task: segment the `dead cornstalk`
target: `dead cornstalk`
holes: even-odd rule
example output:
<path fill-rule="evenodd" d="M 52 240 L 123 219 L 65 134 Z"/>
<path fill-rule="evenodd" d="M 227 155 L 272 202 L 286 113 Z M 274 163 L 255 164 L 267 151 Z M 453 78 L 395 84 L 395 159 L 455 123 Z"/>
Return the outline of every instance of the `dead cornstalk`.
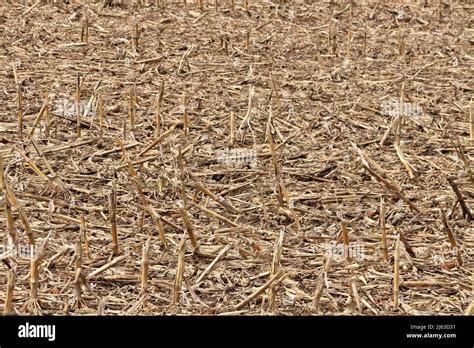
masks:
<path fill-rule="evenodd" d="M 13 245 L 17 245 L 16 244 L 18 238 L 16 229 L 14 223 L 14 219 L 12 209 L 12 204 L 11 204 L 7 190 L 7 185 L 3 167 L 3 157 L 0 153 L 0 192 L 2 192 L 4 196 L 5 202 L 6 222 L 8 235 L 10 240 Z"/>
<path fill-rule="evenodd" d="M 270 76 L 270 81 L 272 93 L 272 95 L 275 99 L 275 101 L 278 109 L 281 106 L 280 99 L 278 92 L 277 85 L 275 81 L 273 73 L 271 71 Z"/>
<path fill-rule="evenodd" d="M 117 205 L 116 198 L 116 192 L 114 187 L 110 195 L 109 206 L 109 212 L 111 225 L 112 245 L 113 254 L 117 256 L 119 252 L 118 237 L 117 229 L 116 212 Z"/>
<path fill-rule="evenodd" d="M 281 230 L 280 233 L 279 238 L 276 240 L 274 248 L 273 258 L 270 270 L 270 277 L 274 276 L 279 270 L 280 263 L 282 252 L 283 243 L 284 235 L 284 230 Z M 273 311 L 275 307 L 276 287 L 272 287 L 269 291 L 268 300 L 268 310 Z"/>
<path fill-rule="evenodd" d="M 98 99 L 98 103 L 99 121 L 99 138 L 102 139 L 103 137 L 104 118 L 104 109 L 102 93 L 99 93 Z"/>
<path fill-rule="evenodd" d="M 349 263 L 350 259 L 350 255 L 349 240 L 348 234 L 347 223 L 346 222 L 342 222 L 341 225 L 341 234 L 344 246 L 344 256 L 347 262 L 348 261 Z"/>
<path fill-rule="evenodd" d="M 30 299 L 34 306 L 38 303 L 38 272 L 39 260 L 36 256 L 33 251 L 32 255 L 30 255 L 31 259 L 30 268 Z M 34 246 L 32 244 L 30 250 L 34 250 Z"/>
<path fill-rule="evenodd" d="M 79 139 L 81 136 L 81 108 L 80 104 L 81 94 L 81 80 L 80 75 L 77 76 L 76 87 L 76 112 L 77 116 L 76 129 L 76 134 Z"/>
<path fill-rule="evenodd" d="M 394 263 L 393 284 L 393 299 L 394 307 L 397 308 L 399 307 L 399 285 L 400 277 L 399 273 L 400 269 L 400 235 L 398 235 L 396 241 L 394 253 Z"/>
<path fill-rule="evenodd" d="M 81 278 L 82 272 L 82 245 L 80 236 L 78 237 L 75 243 L 74 265 L 75 273 L 74 282 L 75 304 L 75 308 L 80 308 L 83 301 L 81 293 L 82 277 Z"/>
<path fill-rule="evenodd" d="M 84 241 L 84 255 L 86 258 L 90 258 L 89 249 L 89 245 L 87 232 L 85 219 L 83 215 L 81 215 L 80 218 L 80 234 Z"/>
<path fill-rule="evenodd" d="M 173 299 L 172 304 L 176 304 L 179 300 L 182 284 L 184 274 L 185 266 L 185 261 L 186 239 L 184 236 L 182 239 L 179 247 L 178 262 L 176 269 L 175 279 L 173 289 Z"/>
<path fill-rule="evenodd" d="M 129 116 L 130 132 L 133 132 L 135 127 L 136 113 L 136 89 L 135 85 L 130 88 L 129 93 Z"/>
<path fill-rule="evenodd" d="M 23 95 L 21 85 L 19 81 L 16 66 L 16 62 L 13 62 L 13 70 L 16 89 L 17 93 L 18 103 L 18 134 L 21 141 L 23 137 Z"/>
<path fill-rule="evenodd" d="M 149 261 L 149 253 L 151 240 L 150 237 L 149 237 L 142 251 L 141 272 L 141 287 L 143 292 L 146 293 L 148 284 Z"/>
<path fill-rule="evenodd" d="M 463 218 L 465 218 L 468 223 L 472 220 L 472 214 L 464 199 L 464 198 L 453 178 L 448 178 L 447 180 L 455 193 L 458 201 L 461 207 Z"/>
<path fill-rule="evenodd" d="M 470 101 L 470 137 L 470 141 L 473 145 L 474 143 L 474 104 L 472 98 Z"/>
<path fill-rule="evenodd" d="M 160 91 L 156 99 L 155 107 L 156 117 L 156 136 L 160 136 L 161 130 L 162 119 L 161 114 L 162 105 L 163 101 L 164 87 L 164 80 L 161 81 Z"/>
<path fill-rule="evenodd" d="M 183 128 L 184 136 L 187 137 L 189 132 L 189 114 L 187 108 L 187 102 L 188 98 L 186 92 L 183 97 Z"/>
<path fill-rule="evenodd" d="M 230 120 L 229 124 L 230 132 L 229 144 L 232 148 L 235 144 L 235 116 L 234 112 L 231 112 L 230 116 Z"/>
<path fill-rule="evenodd" d="M 380 224 L 382 239 L 382 249 L 383 259 L 386 264 L 388 261 L 388 251 L 386 233 L 385 211 L 385 202 L 383 196 L 380 201 Z"/>
<path fill-rule="evenodd" d="M 197 241 L 194 232 L 193 227 L 186 210 L 182 208 L 179 208 L 180 212 L 187 232 L 192 245 L 195 250 L 198 248 Z"/>
<path fill-rule="evenodd" d="M 13 295 L 15 284 L 16 277 L 15 273 L 13 269 L 9 269 L 7 273 L 7 290 L 5 300 L 5 304 L 3 314 L 5 315 L 9 315 L 12 311 Z"/>
<path fill-rule="evenodd" d="M 316 288 L 313 301 L 313 310 L 317 313 L 321 312 L 320 311 L 320 301 L 322 294 L 323 289 L 326 283 L 327 275 L 331 266 L 332 261 L 332 257 L 330 253 L 327 257 L 326 261 L 322 270 L 321 273 L 318 278 L 318 282 Z"/>
<path fill-rule="evenodd" d="M 445 230 L 448 236 L 448 238 L 450 242 L 452 250 L 456 253 L 456 258 L 459 266 L 463 266 L 463 262 L 461 252 L 458 246 L 456 238 L 450 225 L 446 217 L 444 210 L 441 207 L 440 211 L 442 222 Z"/>

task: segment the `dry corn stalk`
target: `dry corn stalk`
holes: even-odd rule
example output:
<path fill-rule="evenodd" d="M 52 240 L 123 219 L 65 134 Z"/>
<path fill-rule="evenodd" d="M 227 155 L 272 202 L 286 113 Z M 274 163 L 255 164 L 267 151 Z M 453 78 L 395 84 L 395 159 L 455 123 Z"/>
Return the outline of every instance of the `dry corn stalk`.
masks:
<path fill-rule="evenodd" d="M 267 136 L 268 140 L 274 168 L 275 178 L 275 183 L 277 195 L 277 199 L 280 206 L 278 211 L 284 214 L 294 221 L 294 223 L 296 230 L 300 230 L 301 227 L 298 216 L 293 208 L 293 202 L 287 189 L 281 177 L 280 172 L 276 150 L 275 145 L 274 147 L 273 137 L 271 129 L 271 119 L 269 118 L 267 125 Z M 289 209 L 285 209 L 286 205 Z M 271 110 L 270 112 L 270 116 L 271 118 Z"/>
<path fill-rule="evenodd" d="M 470 142 L 473 143 L 474 143 L 474 106 L 473 101 L 471 98 L 469 106 L 470 104 L 469 110 L 470 108 Z"/>
<path fill-rule="evenodd" d="M 80 236 L 78 237 L 75 243 L 74 265 L 75 267 L 74 287 L 75 299 L 75 308 L 80 308 L 83 302 L 81 294 L 81 286 L 82 276 L 81 278 L 82 270 L 82 245 Z"/>
<path fill-rule="evenodd" d="M 416 173 L 415 169 L 413 167 L 406 159 L 403 153 L 399 144 L 395 143 L 394 146 L 396 150 L 398 156 L 400 160 L 406 169 L 411 179 L 415 178 L 414 172 L 415 173 Z M 399 117 L 398 124 L 401 129 L 401 120 Z"/>
<path fill-rule="evenodd" d="M 189 132 L 189 116 L 187 108 L 187 94 L 185 93 L 183 97 L 183 128 L 184 136 L 187 137 Z"/>
<path fill-rule="evenodd" d="M 448 222 L 445 213 L 443 209 L 441 207 L 440 211 L 442 222 L 445 229 L 447 233 L 451 246 L 454 251 L 456 251 L 456 256 L 459 267 L 463 265 L 463 262 L 460 249 L 459 248 L 455 237 L 451 227 Z"/>
<path fill-rule="evenodd" d="M 156 136 L 160 136 L 161 132 L 161 111 L 163 99 L 164 89 L 164 80 L 162 80 L 161 83 L 160 91 L 156 99 L 155 107 L 156 117 Z"/>
<path fill-rule="evenodd" d="M 101 299 L 99 302 L 97 311 L 97 315 L 101 316 L 105 315 L 104 314 L 106 303 L 105 299 Z"/>
<path fill-rule="evenodd" d="M 6 194 L 5 181 L 5 176 L 3 166 L 3 157 L 1 153 L 0 154 L 0 190 L 2 190 L 2 193 Z"/>
<path fill-rule="evenodd" d="M 156 216 L 155 221 L 156 227 L 158 231 L 160 238 L 163 244 L 165 250 L 168 249 L 168 246 L 163 225 L 159 216 Z"/>
<path fill-rule="evenodd" d="M 160 238 L 163 244 L 164 249 L 167 250 L 168 248 L 168 244 L 165 235 L 165 234 L 164 228 L 161 220 L 166 221 L 163 217 L 159 215 L 156 211 L 151 205 L 145 206 L 136 205 L 138 206 L 143 210 L 145 211 L 154 219 L 157 231 L 158 231 Z M 175 227 L 177 226 L 172 226 Z"/>
<path fill-rule="evenodd" d="M 76 134 L 79 139 L 81 136 L 81 109 L 80 105 L 81 91 L 81 80 L 80 75 L 77 76 L 76 87 L 76 114 L 77 112 L 76 118 L 77 116 L 76 125 Z"/>
<path fill-rule="evenodd" d="M 242 121 L 238 129 L 239 133 L 243 129 L 244 125 L 246 125 L 250 127 L 250 120 L 251 112 L 253 105 L 253 101 L 255 93 L 255 90 L 253 85 L 250 85 L 249 88 L 249 93 L 247 110 L 243 120 Z M 243 138 L 243 133 L 242 135 L 242 140 Z"/>
<path fill-rule="evenodd" d="M 331 48 L 331 53 L 332 55 L 336 55 L 337 47 L 337 35 L 338 29 L 336 20 L 334 19 L 331 19 L 331 21 L 334 20 L 335 25 L 334 26 L 334 30 L 332 30 L 331 35 L 331 39 L 332 43 Z"/>
<path fill-rule="evenodd" d="M 35 254 L 31 255 L 30 272 L 30 299 L 29 303 L 33 308 L 33 313 L 37 314 L 41 307 L 39 306 L 38 297 L 38 277 L 39 259 Z M 34 250 L 34 246 L 30 246 L 33 248 Z"/>
<path fill-rule="evenodd" d="M 457 197 L 457 199 L 460 205 L 462 210 L 463 218 L 465 218 L 468 223 L 472 220 L 472 214 L 463 197 L 459 189 L 456 184 L 452 178 L 448 178 L 447 180 L 455 193 Z"/>
<path fill-rule="evenodd" d="M 84 256 L 88 258 L 90 258 L 89 251 L 89 245 L 87 233 L 85 218 L 82 214 L 80 217 L 80 234 L 84 241 Z"/>
<path fill-rule="evenodd" d="M 318 33 L 316 33 L 315 38 L 315 43 L 316 57 L 316 61 L 319 62 L 321 58 L 320 47 L 320 38 Z"/>
<path fill-rule="evenodd" d="M 382 239 L 382 249 L 383 259 L 386 264 L 388 261 L 388 250 L 386 234 L 385 212 L 385 204 L 384 199 L 382 196 L 380 203 L 380 223 Z"/>
<path fill-rule="evenodd" d="M 399 284 L 400 278 L 399 274 L 400 268 L 400 235 L 398 235 L 396 241 L 394 253 L 394 264 L 393 285 L 393 299 L 394 307 L 397 308 L 399 307 Z"/>
<path fill-rule="evenodd" d="M 243 307 L 267 289 L 275 286 L 282 282 L 287 275 L 287 273 L 282 270 L 279 271 L 279 272 L 272 276 L 270 278 L 266 283 L 256 290 L 250 295 L 245 299 L 238 304 L 234 306 L 233 310 L 237 310 Z"/>
<path fill-rule="evenodd" d="M 140 31 L 138 27 L 138 24 L 135 23 L 133 29 L 132 36 L 132 40 L 133 52 L 136 53 L 138 52 L 139 45 Z"/>
<path fill-rule="evenodd" d="M 34 9 L 40 5 L 41 5 L 45 2 L 42 0 L 38 0 L 31 6 L 26 9 L 21 15 L 21 17 L 24 17 Z"/>
<path fill-rule="evenodd" d="M 48 106 L 48 102 L 46 101 L 44 101 L 42 106 L 38 114 L 33 122 L 32 127 L 29 133 L 30 137 L 31 136 L 33 135 L 36 128 L 39 123 L 39 122 L 44 115 Z"/>
<path fill-rule="evenodd" d="M 398 32 L 398 40 L 399 56 L 403 57 L 405 54 L 405 33 L 401 28 Z"/>
<path fill-rule="evenodd" d="M 86 43 L 88 43 L 89 35 L 89 21 L 87 17 L 83 22 L 82 24 L 81 33 L 81 42 Z"/>
<path fill-rule="evenodd" d="M 250 48 L 250 43 L 251 29 L 248 29 L 246 33 L 245 45 L 244 46 L 245 50 L 249 50 Z"/>
<path fill-rule="evenodd" d="M 182 284 L 184 274 L 185 264 L 185 259 L 184 261 L 186 246 L 186 239 L 187 238 L 183 237 L 180 244 L 179 248 L 178 261 L 175 278 L 173 290 L 173 299 L 172 304 L 176 304 L 179 300 Z"/>
<path fill-rule="evenodd" d="M 230 146 L 234 146 L 235 144 L 235 116 L 234 112 L 231 112 L 230 117 L 230 127 L 229 125 L 230 131 L 230 137 L 229 144 Z"/>
<path fill-rule="evenodd" d="M 280 175 L 280 171 L 278 163 L 278 160 L 274 145 L 272 132 L 269 128 L 267 133 L 269 144 L 270 149 L 272 156 L 272 158 L 274 169 L 276 185 L 277 198 L 279 203 L 282 208 L 289 203 L 290 199 L 289 194 Z"/>
<path fill-rule="evenodd" d="M 351 291 L 353 298 L 355 301 L 357 308 L 358 312 L 361 313 L 362 311 L 361 303 L 359 294 L 358 293 L 357 281 L 355 277 L 352 277 L 350 281 Z"/>
<path fill-rule="evenodd" d="M 267 136 L 269 144 L 270 151 L 272 156 L 272 162 L 273 164 L 275 177 L 279 177 L 280 171 L 279 172 L 278 159 L 276 153 L 273 139 L 273 135 L 271 129 L 270 130 L 271 126 L 267 127 Z"/>
<path fill-rule="evenodd" d="M 199 209 L 207 215 L 211 217 L 213 217 L 223 222 L 232 227 L 241 227 L 239 224 L 232 221 L 223 216 L 222 215 L 203 206 L 193 202 L 190 203 L 195 207 Z"/>
<path fill-rule="evenodd" d="M 42 179 L 46 181 L 48 181 L 49 180 L 47 176 L 39 169 L 35 162 L 28 157 L 26 155 L 23 151 L 20 150 L 15 148 L 15 149 L 20 155 L 23 159 L 38 176 Z"/>
<path fill-rule="evenodd" d="M 363 38 L 363 42 L 362 53 L 364 57 L 366 57 L 367 47 L 367 29 L 364 30 Z"/>
<path fill-rule="evenodd" d="M 387 172 L 383 169 L 374 161 L 369 157 L 362 152 L 354 143 L 353 146 L 355 148 L 364 167 L 377 181 L 381 182 L 384 186 L 390 190 L 397 196 L 407 203 L 411 210 L 418 213 L 421 213 L 420 209 L 415 205 L 405 196 L 399 183 L 395 180 L 388 176 Z"/>
<path fill-rule="evenodd" d="M 14 219 L 11 205 L 10 200 L 7 194 L 4 195 L 5 203 L 6 219 L 7 229 L 9 237 L 9 239 L 13 245 L 16 245 L 18 238 L 17 231 L 14 224 Z"/>
<path fill-rule="evenodd" d="M 102 93 L 99 93 L 98 99 L 99 119 L 99 138 L 102 139 L 103 135 L 104 117 L 104 109 Z"/>
<path fill-rule="evenodd" d="M 454 143 L 454 147 L 455 147 L 458 153 L 458 154 L 462 161 L 466 171 L 468 174 L 471 182 L 474 186 L 474 175 L 472 171 L 471 166 L 468 159 L 466 155 L 463 147 L 458 138 L 455 145 Z"/>
<path fill-rule="evenodd" d="M 141 199 L 144 206 L 148 206 L 149 204 L 147 197 L 144 194 L 143 190 L 143 186 L 139 177 L 138 174 L 133 166 L 130 161 L 127 161 L 129 171 L 131 178 L 132 181 L 136 189 L 139 194 Z"/>
<path fill-rule="evenodd" d="M 127 255 L 121 255 L 112 260 L 106 264 L 95 270 L 87 275 L 86 279 L 91 279 L 97 276 L 105 271 L 123 260 L 129 256 Z"/>
<path fill-rule="evenodd" d="M 18 214 L 23 225 L 30 245 L 34 245 L 35 244 L 35 240 L 32 229 L 27 216 L 19 202 L 16 197 L 13 191 L 9 185 L 8 182 L 4 181 L 5 190 L 8 197 L 9 202 L 15 207 L 18 212 Z M 6 178 L 3 179 L 6 180 Z"/>
<path fill-rule="evenodd" d="M 464 315 L 470 315 L 470 316 L 474 315 L 474 300 L 466 309 L 464 313 Z"/>
<path fill-rule="evenodd" d="M 201 274 L 196 281 L 195 285 L 199 284 L 202 281 L 207 277 L 212 270 L 214 270 L 217 264 L 227 253 L 235 244 L 236 243 L 230 243 L 224 247 L 209 265 Z"/>
<path fill-rule="evenodd" d="M 198 247 L 197 243 L 192 224 L 189 218 L 186 210 L 182 208 L 179 208 L 180 212 L 183 219 L 184 224 L 190 240 L 193 247 L 196 250 Z"/>
<path fill-rule="evenodd" d="M 141 273 L 141 287 L 143 292 L 147 291 L 148 282 L 149 262 L 149 253 L 151 240 L 150 237 L 149 237 L 142 251 Z"/>
<path fill-rule="evenodd" d="M 281 105 L 277 87 L 274 77 L 273 73 L 271 71 L 270 76 L 270 84 L 271 82 L 272 95 L 274 96 L 276 103 L 276 104 L 279 109 Z"/>
<path fill-rule="evenodd" d="M 102 82 L 100 79 L 95 85 L 91 96 L 89 99 L 89 100 L 85 107 L 83 108 L 82 115 L 83 118 L 87 117 L 87 116 L 90 112 L 92 108 L 95 97 L 96 99 L 95 95 L 100 86 Z M 90 121 L 89 126 L 92 127 L 92 123 Z"/>
<path fill-rule="evenodd" d="M 119 252 L 118 237 L 117 229 L 116 212 L 117 205 L 115 188 L 113 188 L 110 195 L 109 206 L 109 211 L 111 226 L 112 246 L 113 254 L 117 256 Z"/>
<path fill-rule="evenodd" d="M 240 212 L 222 197 L 220 196 L 217 196 L 214 194 L 207 188 L 201 183 L 197 181 L 194 182 L 196 188 L 210 198 L 230 212 L 236 214 Z"/>
<path fill-rule="evenodd" d="M 443 2 L 444 1 L 440 0 L 439 1 L 437 9 L 438 13 L 438 19 L 440 23 L 442 20 L 442 6 Z"/>
<path fill-rule="evenodd" d="M 31 142 L 37 153 L 45 165 L 48 170 L 48 171 L 54 178 L 56 175 L 56 174 L 49 162 L 41 151 L 36 143 L 36 142 L 32 136 L 31 138 Z"/>
<path fill-rule="evenodd" d="M 347 41 L 346 54 L 346 58 L 349 59 L 350 59 L 351 55 L 351 50 L 352 36 L 352 32 L 350 31 L 348 31 L 347 36 Z"/>
<path fill-rule="evenodd" d="M 145 154 L 158 144 L 169 135 L 170 135 L 176 126 L 176 124 L 169 129 L 165 132 L 161 134 L 151 143 L 143 150 L 136 156 L 140 157 L 143 156 Z"/>
<path fill-rule="evenodd" d="M 16 62 L 15 62 L 11 65 L 13 65 L 13 69 L 15 84 L 17 92 L 18 98 L 18 133 L 21 140 L 23 137 L 23 97 L 21 85 L 19 82 L 18 76 L 16 68 Z"/>
<path fill-rule="evenodd" d="M 6 220 L 7 230 L 10 240 L 15 246 L 18 238 L 16 229 L 14 224 L 14 220 L 11 203 L 7 191 L 6 182 L 6 178 L 4 177 L 3 162 L 3 157 L 0 153 L 0 192 L 4 193 L 5 204 Z"/>
<path fill-rule="evenodd" d="M 163 226 L 161 222 L 161 218 L 149 202 L 143 191 L 143 186 L 139 177 L 131 162 L 127 161 L 129 172 L 133 183 L 141 198 L 143 206 L 143 210 L 147 212 L 155 221 L 156 227 L 158 231 L 160 238 L 163 243 L 164 248 L 166 249 L 168 248 L 167 241 L 165 235 Z M 122 150 L 124 154 L 124 157 L 128 157 L 126 155 L 125 150 L 122 145 Z M 119 143 L 122 142 L 118 139 Z"/>
<path fill-rule="evenodd" d="M 44 256 L 45 251 L 51 235 L 51 231 L 44 241 L 42 245 L 38 248 L 32 244 L 30 245 L 29 256 L 31 260 L 30 267 L 30 301 L 26 302 L 25 306 L 29 307 L 32 312 L 37 315 L 41 310 L 41 306 L 38 300 L 39 279 L 38 275 L 39 269 L 39 265 L 41 260 Z"/>
<path fill-rule="evenodd" d="M 349 240 L 347 227 L 347 223 L 343 222 L 341 224 L 341 236 L 343 241 L 344 247 L 344 258 L 345 256 L 346 261 L 350 261 L 350 255 L 349 250 L 350 252 L 349 245 Z"/>
<path fill-rule="evenodd" d="M 274 276 L 278 272 L 282 253 L 283 242 L 284 238 L 284 230 L 281 230 L 278 238 L 275 243 L 273 257 L 271 266 L 270 271 L 270 276 Z M 268 300 L 268 309 L 272 311 L 274 310 L 275 306 L 276 291 L 275 287 L 271 287 L 269 291 Z"/>
<path fill-rule="evenodd" d="M 326 278 L 332 263 L 332 257 L 330 253 L 327 257 L 327 258 L 322 271 L 318 279 L 318 281 L 315 292 L 313 302 L 313 310 L 319 313 L 320 309 L 320 301 L 325 283 L 325 278 Z"/>
<path fill-rule="evenodd" d="M 136 113 L 136 86 L 134 85 L 130 88 L 129 93 L 129 117 L 130 131 L 133 132 L 135 127 Z"/>
<path fill-rule="evenodd" d="M 5 299 L 5 303 L 4 310 L 3 314 L 6 315 L 10 314 L 12 311 L 13 294 L 14 290 L 15 283 L 16 277 L 14 270 L 10 269 L 9 269 L 7 273 L 7 290 Z"/>
<path fill-rule="evenodd" d="M 396 117 L 394 122 L 395 130 L 395 137 L 394 146 L 396 150 L 398 156 L 400 160 L 406 169 L 411 179 L 415 178 L 414 174 L 415 170 L 412 166 L 406 159 L 402 150 L 400 142 L 401 140 L 401 132 L 406 116 L 404 112 L 404 108 L 405 102 L 404 103 L 405 89 L 405 85 L 406 84 L 402 83 L 400 96 L 398 116 Z"/>
<path fill-rule="evenodd" d="M 331 36 L 332 30 L 332 23 L 331 18 L 328 23 L 328 27 L 326 39 L 327 42 L 326 43 L 328 48 L 328 52 L 331 46 L 331 42 L 332 34 Z"/>
<path fill-rule="evenodd" d="M 187 206 L 187 202 L 185 190 L 185 178 L 186 180 L 184 169 L 184 161 L 183 159 L 181 145 L 178 145 L 178 153 L 177 160 L 179 169 L 180 179 L 180 185 L 181 183 L 180 190 L 183 207 L 186 208 Z"/>
<path fill-rule="evenodd" d="M 400 236 L 400 239 L 406 251 L 410 257 L 416 258 L 416 255 L 413 249 L 406 238 L 404 233 L 397 228 L 399 227 L 395 227 Z"/>

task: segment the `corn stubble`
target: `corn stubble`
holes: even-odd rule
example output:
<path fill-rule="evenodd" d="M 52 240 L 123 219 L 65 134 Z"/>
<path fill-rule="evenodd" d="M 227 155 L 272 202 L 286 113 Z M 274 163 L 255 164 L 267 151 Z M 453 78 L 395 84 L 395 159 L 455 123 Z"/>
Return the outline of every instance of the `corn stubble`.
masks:
<path fill-rule="evenodd" d="M 464 63 L 469 40 L 441 29 L 448 25 L 457 33 L 465 32 L 465 4 L 453 2 L 409 6 L 414 16 L 392 12 L 388 2 L 367 5 L 315 2 L 302 5 L 281 0 L 277 8 L 266 1 L 181 1 L 177 3 L 162 0 L 147 8 L 140 0 L 111 8 L 111 2 L 70 15 L 68 3 L 56 6 L 54 35 L 59 44 L 47 46 L 28 30 L 21 29 L 25 48 L 6 36 L 5 49 L 13 47 L 14 57 L 3 69 L 6 113 L 0 123 L 0 203 L 6 238 L 11 245 L 33 247 L 39 254 L 28 259 L 4 256 L 3 314 L 128 314 L 159 313 L 240 315 L 261 313 L 282 314 L 474 314 L 474 302 L 466 290 L 473 281 L 467 265 L 472 258 L 472 159 L 474 139 L 474 105 Z M 53 23 L 39 22 L 55 8 L 37 2 L 11 11 L 49 33 Z M 258 165 L 222 164 L 214 153 L 223 146 L 255 152 Z M 398 104 L 397 116 L 390 118 L 380 112 L 380 101 L 396 99 Z M 61 95 L 69 95 L 72 109 L 68 115 L 54 110 Z M 425 108 L 421 117 L 409 116 L 403 106 L 417 101 Z M 399 26 L 396 30 L 379 24 L 391 15 Z M 351 246 L 363 246 L 365 255 L 353 255 Z M 434 290 L 439 296 L 430 303 L 425 295 Z M 39 59 L 28 59 L 24 52 L 39 52 Z M 440 76 L 450 81 L 440 86 L 433 83 Z M 9 28 L 20 30 L 17 24 L 7 18 Z M 446 52 L 455 52 L 457 57 L 454 65 Z M 341 259 L 332 253 L 342 246 Z M 427 33 L 437 38 L 426 44 Z M 298 15 L 285 18 L 294 8 Z M 159 13 L 168 15 L 156 22 Z"/>

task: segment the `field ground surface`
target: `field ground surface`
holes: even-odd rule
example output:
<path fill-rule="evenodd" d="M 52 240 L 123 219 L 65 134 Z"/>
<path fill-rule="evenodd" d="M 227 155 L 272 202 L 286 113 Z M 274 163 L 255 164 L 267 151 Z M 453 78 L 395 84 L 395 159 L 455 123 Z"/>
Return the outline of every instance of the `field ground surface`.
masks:
<path fill-rule="evenodd" d="M 2 160 L 0 207 L 1 243 L 0 310 L 7 314 L 77 315 L 92 314 L 117 315 L 171 314 L 202 315 L 460 315 L 473 313 L 474 207 L 474 123 L 473 119 L 474 5 L 469 1 L 294 1 L 159 1 L 104 1 L 2 1 L 0 5 L 0 153 Z"/>

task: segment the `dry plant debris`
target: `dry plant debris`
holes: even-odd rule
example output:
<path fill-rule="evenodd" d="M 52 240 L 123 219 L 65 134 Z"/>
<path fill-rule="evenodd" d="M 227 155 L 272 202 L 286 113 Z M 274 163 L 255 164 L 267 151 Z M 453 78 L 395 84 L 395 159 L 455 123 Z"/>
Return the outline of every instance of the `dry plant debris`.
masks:
<path fill-rule="evenodd" d="M 3 1 L 0 5 L 0 226 L 0 308 L 4 314 L 142 315 L 146 314 L 227 315 L 338 315 L 473 314 L 474 207 L 473 22 L 474 4 L 468 1 L 296 1 L 268 0 L 38 1 Z"/>

